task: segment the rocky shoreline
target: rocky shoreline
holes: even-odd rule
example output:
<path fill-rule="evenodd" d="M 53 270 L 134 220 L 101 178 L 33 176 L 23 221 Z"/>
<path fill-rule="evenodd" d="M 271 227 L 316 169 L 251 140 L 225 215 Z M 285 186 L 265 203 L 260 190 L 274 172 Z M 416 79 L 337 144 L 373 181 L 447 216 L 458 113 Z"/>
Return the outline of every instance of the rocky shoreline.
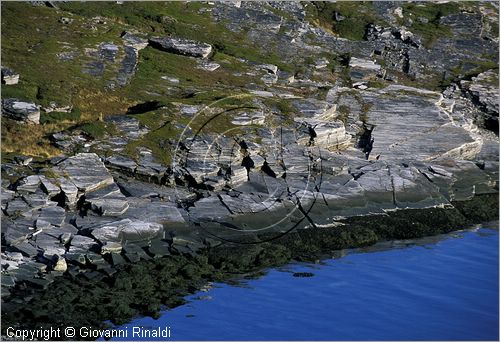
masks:
<path fill-rule="evenodd" d="M 43 290 L 29 287 L 17 287 L 3 303 L 2 332 L 9 326 L 24 328 L 63 327 L 68 326 L 100 328 L 111 327 L 103 322 L 111 318 L 113 324 L 122 324 L 139 315 L 159 316 L 161 310 L 184 304 L 184 296 L 204 288 L 214 281 L 228 281 L 237 276 L 254 277 L 267 268 L 283 265 L 293 260 L 316 262 L 325 257 L 329 258 L 336 251 L 348 248 L 367 246 L 390 239 L 409 239 L 445 233 L 465 228 L 475 223 L 498 219 L 498 196 L 494 194 L 476 196 L 470 200 L 454 202 L 453 207 L 394 211 L 384 215 L 355 217 L 345 220 L 343 226 L 335 229 L 313 228 L 296 231 L 278 238 L 273 234 L 263 234 L 262 239 L 270 238 L 268 242 L 256 244 L 243 241 L 239 244 L 229 243 L 222 246 L 201 249 L 196 253 L 173 252 L 168 256 L 117 266 L 114 272 L 99 279 L 67 273 Z"/>

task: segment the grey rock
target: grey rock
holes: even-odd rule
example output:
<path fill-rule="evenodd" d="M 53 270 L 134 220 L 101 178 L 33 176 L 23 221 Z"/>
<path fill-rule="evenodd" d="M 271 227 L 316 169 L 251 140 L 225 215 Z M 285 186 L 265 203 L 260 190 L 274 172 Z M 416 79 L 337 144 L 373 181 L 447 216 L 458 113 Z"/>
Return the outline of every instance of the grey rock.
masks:
<path fill-rule="evenodd" d="M 245 112 L 240 115 L 236 116 L 231 122 L 232 124 L 240 126 L 257 125 L 263 125 L 265 121 L 265 116 L 263 112 L 261 111 L 253 111 L 251 112 Z"/>
<path fill-rule="evenodd" d="M 185 217 L 181 214 L 181 210 L 174 203 L 165 201 L 152 201 L 148 199 L 143 199 L 139 200 L 136 200 L 130 204 L 130 208 L 127 213 L 127 217 L 142 221 L 150 221 L 164 224 L 170 227 L 175 226 L 183 226 L 186 222 Z"/>
<path fill-rule="evenodd" d="M 59 20 L 60 23 L 67 25 L 72 23 L 74 19 L 66 17 L 61 17 Z"/>
<path fill-rule="evenodd" d="M 168 255 L 170 255 L 170 253 L 169 249 L 170 245 L 168 242 L 161 240 L 152 240 L 151 243 L 148 248 L 148 251 L 156 257 L 160 257 Z"/>
<path fill-rule="evenodd" d="M 485 108 L 488 113 L 498 116 L 499 111 L 498 82 L 498 71 L 489 70 L 472 78 L 472 82 L 465 81 L 461 81 L 462 85 L 471 93 L 473 97 L 477 99 L 480 104 Z"/>
<path fill-rule="evenodd" d="M 59 164 L 58 167 L 62 174 L 66 175 L 71 182 L 81 191 L 91 191 L 104 186 L 112 184 L 114 182 L 112 177 L 97 154 L 93 153 L 80 153 L 68 158 Z"/>
<path fill-rule="evenodd" d="M 113 265 L 120 265 L 126 263 L 126 261 L 120 254 L 116 253 L 111 253 L 111 256 Z"/>
<path fill-rule="evenodd" d="M 26 177 L 19 180 L 16 187 L 16 191 L 22 193 L 35 193 L 39 189 L 40 181 L 40 176 L 36 175 L 31 175 Z"/>
<path fill-rule="evenodd" d="M 150 260 L 151 258 L 140 246 L 133 244 L 128 244 L 124 246 L 125 256 L 129 261 L 133 263 L 137 262 L 142 259 L 146 260 Z"/>
<path fill-rule="evenodd" d="M 12 270 L 20 268 L 18 266 L 19 262 L 12 260 L 6 259 L 2 254 L 1 262 L 1 266 L 3 270 Z M 3 278 L 3 275 L 2 276 Z"/>
<path fill-rule="evenodd" d="M 277 82 L 278 80 L 278 76 L 274 74 L 267 74 L 263 76 L 262 75 L 261 79 L 264 83 L 269 84 L 273 84 Z"/>
<path fill-rule="evenodd" d="M 207 58 L 212 52 L 212 46 L 208 44 L 186 39 L 178 38 L 167 37 L 161 38 L 157 37 L 149 39 L 150 45 L 154 47 L 168 52 L 195 57 Z"/>
<path fill-rule="evenodd" d="M 15 73 L 12 69 L 5 67 L 1 66 L 1 74 L 2 84 L 9 85 L 14 85 L 18 83 L 19 81 L 19 74 Z"/>
<path fill-rule="evenodd" d="M 122 249 L 122 245 L 121 242 L 110 241 L 106 241 L 101 247 L 101 254 L 116 253 L 121 253 Z"/>
<path fill-rule="evenodd" d="M 70 242 L 70 246 L 65 256 L 66 260 L 76 264 L 85 265 L 87 261 L 86 256 L 90 251 L 92 249 L 96 248 L 97 244 L 95 240 L 91 238 L 80 235 L 75 235 Z"/>
<path fill-rule="evenodd" d="M 136 68 L 138 61 L 138 54 L 136 49 L 129 46 L 125 46 L 124 51 L 125 49 L 125 55 L 122 60 L 120 68 L 116 77 L 116 81 L 118 86 L 122 87 L 128 84 L 132 78 L 135 74 Z M 111 82 L 109 87 L 113 88 L 114 84 Z"/>
<path fill-rule="evenodd" d="M 75 235 L 71 241 L 70 243 L 72 247 L 80 247 L 89 248 L 94 245 L 96 244 L 95 240 L 89 237 L 84 236 L 80 235 Z"/>
<path fill-rule="evenodd" d="M 7 208 L 5 209 L 5 213 L 9 216 L 14 216 L 19 215 L 30 210 L 29 205 L 20 197 L 19 197 L 7 203 Z"/>
<path fill-rule="evenodd" d="M 17 156 L 14 158 L 16 162 L 20 165 L 26 166 L 30 164 L 33 160 L 33 158 L 32 157 L 22 156 Z"/>
<path fill-rule="evenodd" d="M 195 202 L 195 206 L 189 209 L 189 215 L 191 219 L 196 222 L 199 221 L 213 221 L 224 220 L 230 213 L 221 203 L 218 197 L 214 196 L 201 199 Z"/>
<path fill-rule="evenodd" d="M 106 159 L 106 163 L 109 167 L 120 171 L 126 173 L 124 174 L 132 175 L 134 174 L 137 167 L 137 166 L 136 162 L 129 158 L 121 156 L 114 156 Z"/>
<path fill-rule="evenodd" d="M 278 71 L 278 67 L 276 65 L 270 64 L 261 64 L 263 65 L 259 65 L 259 69 L 260 68 L 264 70 L 265 70 L 270 73 L 276 75 Z"/>
<path fill-rule="evenodd" d="M 5 251 L 5 257 L 6 259 L 15 261 L 20 262 L 24 259 L 22 253 L 18 252 L 11 252 L 7 251 L 6 253 Z"/>
<path fill-rule="evenodd" d="M 60 178 L 59 180 L 59 184 L 61 191 L 64 196 L 64 201 L 65 205 L 71 208 L 75 207 L 77 202 L 78 198 L 79 191 L 77 187 L 71 180 L 64 178 Z"/>
<path fill-rule="evenodd" d="M 138 221 L 133 221 L 129 219 L 124 219 L 102 227 L 94 229 L 92 232 L 93 236 L 102 243 L 111 241 L 112 242 L 135 242 L 148 241 L 158 237 L 162 237 L 163 233 L 163 226 L 160 224 L 149 222 Z"/>
<path fill-rule="evenodd" d="M 31 258 L 36 256 L 39 252 L 39 250 L 34 246 L 31 243 L 25 242 L 17 244 L 16 244 L 12 246 L 14 250 L 19 252 L 23 254 L 23 255 Z"/>
<path fill-rule="evenodd" d="M 71 105 L 60 105 L 55 102 L 51 101 L 47 107 L 42 107 L 42 110 L 48 113 L 53 112 L 60 112 L 69 113 L 73 110 L 73 106 Z"/>
<path fill-rule="evenodd" d="M 40 175 L 39 178 L 41 183 L 41 187 L 49 196 L 50 197 L 57 195 L 61 191 L 60 187 L 55 184 L 56 183 L 55 179 L 50 179 L 44 175 Z"/>
<path fill-rule="evenodd" d="M 60 241 L 62 244 L 66 244 L 70 242 L 70 241 L 73 236 L 73 234 L 71 233 L 64 233 L 60 235 Z"/>
<path fill-rule="evenodd" d="M 40 221 L 44 221 L 48 223 L 50 225 L 56 226 L 58 227 L 62 225 L 66 214 L 64 208 L 57 206 L 53 206 L 51 207 L 43 208 L 41 211 L 36 224 L 38 228 L 38 226 Z"/>
<path fill-rule="evenodd" d="M 99 270 L 105 268 L 107 268 L 109 265 L 107 261 L 100 255 L 95 253 L 88 253 L 84 256 L 86 256 L 86 260 L 92 265 L 94 266 Z"/>
<path fill-rule="evenodd" d="M 12 201 L 14 199 L 15 193 L 14 191 L 9 190 L 2 188 L 1 191 L 1 201 L 2 209 L 5 210 L 7 206 L 8 202 Z"/>
<path fill-rule="evenodd" d="M 124 214 L 127 210 L 129 206 L 128 202 L 125 197 L 121 192 L 117 185 L 114 183 L 110 185 L 93 192 L 87 193 L 85 199 L 85 201 L 91 205 L 91 209 L 101 215 L 106 216 L 119 216 Z"/>
<path fill-rule="evenodd" d="M 161 76 L 161 80 L 162 79 L 174 84 L 179 84 L 180 80 L 177 78 L 166 76 Z"/>
<path fill-rule="evenodd" d="M 26 123 L 36 124 L 40 124 L 40 106 L 33 103 L 21 101 L 13 98 L 8 98 L 6 99 L 2 99 L 2 115 L 8 118 Z"/>
<path fill-rule="evenodd" d="M 148 40 L 130 32 L 126 32 L 122 35 L 122 39 L 123 39 L 125 44 L 132 47 L 137 50 L 141 50 L 145 48 L 148 44 Z"/>
<path fill-rule="evenodd" d="M 7 245 L 13 245 L 21 243 L 26 242 L 33 230 L 31 219 L 27 222 L 23 223 L 19 218 L 14 221 L 6 219 L 7 218 L 2 218 L 2 234 L 4 238 Z"/>
<path fill-rule="evenodd" d="M 197 68 L 202 70 L 211 72 L 217 70 L 219 67 L 220 69 L 220 64 L 213 62 L 212 62 L 204 61 L 204 60 L 199 62 Z"/>
<path fill-rule="evenodd" d="M 362 92 L 363 99 L 372 105 L 366 114 L 368 124 L 374 125 L 375 129 L 371 133 L 371 151 L 368 155 L 370 159 L 379 159 L 390 160 L 399 159 L 403 156 L 410 156 L 414 159 L 423 161 L 445 156 L 453 156 L 457 158 L 473 158 L 480 150 L 481 140 L 471 131 L 471 127 L 462 125 L 450 116 L 446 109 L 439 106 L 441 94 L 403 86 L 391 86 L 377 91 L 366 91 Z M 368 144 L 368 140 L 362 144 Z"/>

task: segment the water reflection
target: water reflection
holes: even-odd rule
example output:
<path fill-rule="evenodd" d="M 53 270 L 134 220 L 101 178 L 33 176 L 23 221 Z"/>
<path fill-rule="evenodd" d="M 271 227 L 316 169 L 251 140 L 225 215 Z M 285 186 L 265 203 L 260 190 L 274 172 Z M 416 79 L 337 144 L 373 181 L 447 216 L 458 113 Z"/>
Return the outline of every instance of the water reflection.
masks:
<path fill-rule="evenodd" d="M 172 340 L 427 340 L 498 340 L 498 221 L 484 225 L 490 229 L 477 227 L 449 234 L 420 239 L 385 242 L 369 247 L 334 252 L 317 264 L 296 263 L 220 283 L 210 284 L 201 291 L 187 298 L 188 304 L 164 312 L 160 319 L 140 318 L 130 324 L 153 326 L 172 326 Z M 313 273 L 314 277 L 293 277 L 298 273 Z"/>

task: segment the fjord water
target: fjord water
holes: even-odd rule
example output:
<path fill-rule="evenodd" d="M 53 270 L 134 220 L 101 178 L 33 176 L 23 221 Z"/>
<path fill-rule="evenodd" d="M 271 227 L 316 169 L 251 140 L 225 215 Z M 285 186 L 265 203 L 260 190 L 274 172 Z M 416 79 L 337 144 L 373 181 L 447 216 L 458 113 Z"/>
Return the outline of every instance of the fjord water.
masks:
<path fill-rule="evenodd" d="M 271 270 L 258 279 L 240 281 L 238 285 L 216 284 L 209 290 L 188 297 L 189 303 L 165 312 L 157 321 L 149 317 L 137 319 L 126 326 L 170 327 L 172 335 L 170 340 L 498 340 L 499 323 L 498 270 L 498 223 L 494 222 L 477 229 L 462 231 L 431 238 L 383 243 L 370 248 L 347 251 L 344 257 L 326 260 L 319 264 L 292 264 L 282 268 Z M 294 277 L 293 272 L 311 272 L 314 277 Z"/>

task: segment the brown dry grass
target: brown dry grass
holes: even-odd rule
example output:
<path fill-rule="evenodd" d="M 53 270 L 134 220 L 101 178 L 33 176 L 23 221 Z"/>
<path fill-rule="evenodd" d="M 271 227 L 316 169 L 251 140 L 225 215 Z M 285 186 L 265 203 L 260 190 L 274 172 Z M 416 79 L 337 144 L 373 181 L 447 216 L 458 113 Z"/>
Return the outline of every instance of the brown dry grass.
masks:
<path fill-rule="evenodd" d="M 23 124 L 6 119 L 2 119 L 2 145 L 1 149 L 3 155 L 6 153 L 12 153 L 44 158 L 50 158 L 61 154 L 60 150 L 50 144 L 50 142 L 47 137 L 49 133 L 61 130 L 61 124 L 34 125 L 30 124 Z"/>
<path fill-rule="evenodd" d="M 83 89 L 78 94 L 73 100 L 76 107 L 78 107 L 81 111 L 81 121 L 95 121 L 108 115 L 125 114 L 128 108 L 136 103 L 127 98 L 104 91 L 92 89 L 93 90 Z"/>

